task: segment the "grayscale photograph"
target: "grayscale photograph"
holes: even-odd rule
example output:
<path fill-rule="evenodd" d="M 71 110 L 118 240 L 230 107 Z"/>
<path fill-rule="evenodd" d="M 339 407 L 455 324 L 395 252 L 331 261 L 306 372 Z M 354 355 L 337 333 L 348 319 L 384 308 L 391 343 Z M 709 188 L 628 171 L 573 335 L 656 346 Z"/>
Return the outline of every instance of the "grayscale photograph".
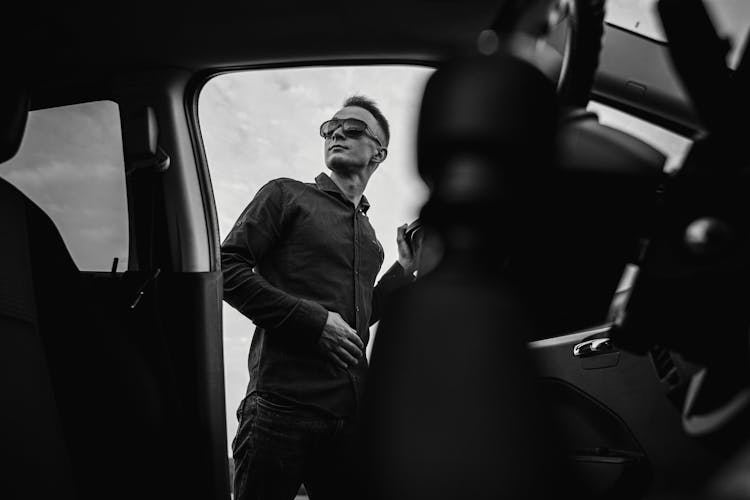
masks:
<path fill-rule="evenodd" d="M 0 92 L 0 500 L 750 500 L 750 146 L 750 0 L 384 0 L 372 3 L 135 0 L 117 3 L 36 1 L 3 4 L 0 22 L 3 62 Z"/>

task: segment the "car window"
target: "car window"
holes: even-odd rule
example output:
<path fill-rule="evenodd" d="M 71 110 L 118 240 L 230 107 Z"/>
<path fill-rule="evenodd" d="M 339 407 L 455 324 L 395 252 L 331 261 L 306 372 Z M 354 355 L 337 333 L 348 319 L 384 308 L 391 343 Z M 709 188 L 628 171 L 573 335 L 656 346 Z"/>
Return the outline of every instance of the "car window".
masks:
<path fill-rule="evenodd" d="M 692 144 L 692 140 L 612 107 L 591 100 L 587 109 L 596 113 L 599 118 L 600 123 L 630 134 L 647 143 L 666 155 L 664 170 L 668 172 L 674 172 L 680 168 Z M 621 300 L 627 290 L 632 286 L 635 275 L 636 266 L 629 264 L 625 268 L 613 300 Z"/>
<path fill-rule="evenodd" d="M 199 119 L 216 202 L 221 240 L 225 238 L 243 210 L 259 189 L 271 179 L 286 177 L 310 183 L 319 173 L 328 171 L 323 161 L 323 141 L 319 135 L 320 124 L 333 116 L 347 97 L 358 93 L 374 100 L 390 122 L 391 136 L 387 158 L 371 178 L 365 193 L 371 204 L 368 217 L 384 250 L 384 261 L 380 275 L 397 259 L 396 228 L 417 218 L 420 209 L 427 197 L 427 189 L 416 171 L 416 126 L 423 88 L 433 70 L 429 68 L 395 65 L 292 68 L 260 70 L 230 73 L 214 77 L 202 89 L 199 100 Z M 254 328 L 253 323 L 224 302 L 224 348 L 228 439 L 230 443 L 236 431 L 235 411 L 245 392 L 248 379 L 247 359 Z"/>
<path fill-rule="evenodd" d="M 750 3 L 746 0 L 703 0 L 707 11 L 719 35 L 729 39 L 731 46 L 727 61 L 730 66 L 735 68 L 739 62 L 741 50 L 745 45 L 748 34 L 747 25 L 750 18 Z M 605 21 L 620 27 L 659 41 L 665 41 L 662 25 L 656 8 L 657 0 L 607 0 Z"/>
<path fill-rule="evenodd" d="M 114 259 L 118 259 L 117 271 L 125 271 L 128 264 L 128 218 L 122 138 L 118 105 L 111 101 L 98 101 L 31 111 L 22 144 L 16 156 L 0 166 L 0 175 L 23 192 L 52 219 L 60 233 L 76 265 L 82 271 L 112 271 Z"/>
<path fill-rule="evenodd" d="M 629 114 L 606 105 L 591 101 L 588 106 L 588 110 L 595 112 L 599 116 L 599 121 L 603 124 L 630 134 L 652 146 L 667 156 L 665 170 L 670 172 L 679 168 L 684 160 L 692 143 L 690 139 L 653 124 Z"/>

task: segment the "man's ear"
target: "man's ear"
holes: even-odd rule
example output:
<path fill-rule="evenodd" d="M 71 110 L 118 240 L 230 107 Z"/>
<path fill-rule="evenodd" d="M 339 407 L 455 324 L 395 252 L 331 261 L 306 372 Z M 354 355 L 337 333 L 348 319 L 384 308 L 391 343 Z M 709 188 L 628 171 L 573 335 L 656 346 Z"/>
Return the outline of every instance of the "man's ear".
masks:
<path fill-rule="evenodd" d="M 386 159 L 388 151 L 386 147 L 380 147 L 377 152 L 372 156 L 371 161 L 378 163 L 381 163 Z"/>

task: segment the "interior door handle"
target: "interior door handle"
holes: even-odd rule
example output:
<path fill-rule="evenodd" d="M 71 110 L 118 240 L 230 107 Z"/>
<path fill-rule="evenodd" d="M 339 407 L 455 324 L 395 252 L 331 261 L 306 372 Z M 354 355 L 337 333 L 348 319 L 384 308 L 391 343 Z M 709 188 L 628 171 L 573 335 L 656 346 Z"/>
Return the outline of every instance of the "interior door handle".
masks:
<path fill-rule="evenodd" d="M 595 339 L 587 340 L 574 346 L 573 351 L 573 356 L 583 358 L 612 352 L 614 348 L 609 338 L 597 338 Z"/>

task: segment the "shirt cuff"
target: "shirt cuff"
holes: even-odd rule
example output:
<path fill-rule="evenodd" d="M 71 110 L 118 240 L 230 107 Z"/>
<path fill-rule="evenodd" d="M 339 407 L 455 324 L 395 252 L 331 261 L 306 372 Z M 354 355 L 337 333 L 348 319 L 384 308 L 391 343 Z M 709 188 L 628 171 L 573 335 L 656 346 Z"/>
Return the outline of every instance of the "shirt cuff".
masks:
<path fill-rule="evenodd" d="M 397 259 L 392 266 L 385 272 L 381 278 L 381 282 L 385 281 L 392 285 L 397 286 L 413 282 L 416 278 L 412 275 L 408 275 Z"/>
<path fill-rule="evenodd" d="M 288 326 L 301 331 L 306 338 L 313 342 L 318 342 L 328 318 L 328 311 L 322 306 L 316 302 L 305 299 L 301 299 L 288 320 Z"/>

